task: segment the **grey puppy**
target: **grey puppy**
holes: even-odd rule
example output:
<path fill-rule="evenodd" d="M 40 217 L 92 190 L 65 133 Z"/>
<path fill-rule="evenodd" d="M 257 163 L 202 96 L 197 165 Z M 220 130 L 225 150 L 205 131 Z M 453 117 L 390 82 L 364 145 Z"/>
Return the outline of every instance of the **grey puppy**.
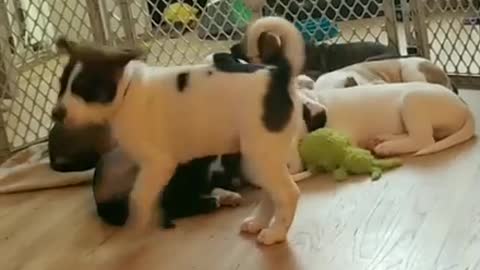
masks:
<path fill-rule="evenodd" d="M 336 70 L 357 63 L 376 60 L 386 58 L 391 58 L 399 56 L 398 52 L 392 48 L 376 42 L 353 42 L 344 44 L 324 44 L 317 45 L 310 43 L 305 43 L 306 56 L 306 60 L 303 73 L 315 80 L 322 74 Z M 258 43 L 260 55 L 258 56 L 263 64 L 268 64 L 273 61 L 276 56 L 280 55 L 282 48 L 278 38 L 272 34 L 265 32 L 259 38 Z M 233 45 L 230 49 L 231 54 L 236 58 L 244 60 L 248 62 L 253 62 L 246 56 L 246 40 L 249 38 L 245 36 L 239 43 Z"/>

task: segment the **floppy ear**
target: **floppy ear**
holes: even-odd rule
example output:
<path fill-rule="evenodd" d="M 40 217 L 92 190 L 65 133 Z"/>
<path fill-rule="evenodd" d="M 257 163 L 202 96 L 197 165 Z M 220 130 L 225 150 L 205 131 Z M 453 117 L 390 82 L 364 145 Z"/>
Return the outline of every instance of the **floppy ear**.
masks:
<path fill-rule="evenodd" d="M 61 53 L 66 53 L 71 54 L 76 43 L 67 39 L 65 36 L 61 36 L 56 39 L 55 43 L 57 50 Z"/>
<path fill-rule="evenodd" d="M 122 66 L 126 65 L 129 61 L 137 59 L 143 58 L 146 54 L 144 50 L 140 48 L 124 48 L 117 52 L 112 54 L 110 57 L 111 59 L 111 63 L 116 64 L 114 65 Z"/>
<path fill-rule="evenodd" d="M 272 61 L 277 57 L 281 55 L 281 45 L 278 40 L 277 37 L 272 34 L 267 32 L 264 32 L 259 36 L 258 45 L 260 57 L 263 63 L 267 63 L 268 64 L 271 60 Z"/>

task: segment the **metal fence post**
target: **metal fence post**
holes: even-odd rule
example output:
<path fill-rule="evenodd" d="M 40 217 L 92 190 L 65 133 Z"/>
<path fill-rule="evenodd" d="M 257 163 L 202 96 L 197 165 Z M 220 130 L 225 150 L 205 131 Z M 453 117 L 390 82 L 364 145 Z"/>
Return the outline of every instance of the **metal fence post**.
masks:
<path fill-rule="evenodd" d="M 131 1 L 125 0 L 118 0 L 119 6 L 121 13 L 121 21 L 124 31 L 125 31 L 126 39 L 127 44 L 132 45 L 136 44 L 135 43 L 136 36 L 133 17 L 131 12 L 129 2 Z"/>
<path fill-rule="evenodd" d="M 394 0 L 384 0 L 383 3 L 383 8 L 385 19 L 385 24 L 388 40 L 388 46 L 394 48 L 398 53 L 399 51 L 399 44 L 398 33 L 396 23 L 397 23 L 396 19 L 396 15 L 395 6 Z"/>
<path fill-rule="evenodd" d="M 102 10 L 100 4 L 98 0 L 86 0 L 87 10 L 91 26 L 93 36 L 95 41 L 102 44 L 107 44 L 107 40 L 104 21 L 104 17 L 102 15 Z"/>
<path fill-rule="evenodd" d="M 0 92 L 0 103 L 9 95 L 11 99 L 16 98 L 15 83 L 16 74 L 14 68 L 12 68 L 13 64 L 13 56 L 10 50 L 10 46 L 9 40 L 12 36 L 12 30 L 11 25 L 8 19 L 8 14 L 5 0 L 0 0 Z M 10 149 L 6 132 L 6 125 L 4 120 L 3 105 L 2 103 L 2 108 L 0 108 L 0 158 L 5 158 L 10 153 Z"/>
<path fill-rule="evenodd" d="M 417 50 L 419 55 L 424 57 L 428 59 L 431 59 L 430 55 L 430 51 L 428 39 L 427 28 L 427 24 L 425 10 L 425 0 L 411 0 L 410 2 L 411 6 L 412 16 L 414 27 Z"/>

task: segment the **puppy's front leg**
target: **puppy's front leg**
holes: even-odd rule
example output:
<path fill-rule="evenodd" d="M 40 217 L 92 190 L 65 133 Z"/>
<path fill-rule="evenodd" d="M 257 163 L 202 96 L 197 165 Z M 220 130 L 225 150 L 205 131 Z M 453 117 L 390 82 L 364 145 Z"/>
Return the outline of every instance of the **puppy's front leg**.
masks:
<path fill-rule="evenodd" d="M 167 185 L 171 178 L 177 165 L 169 161 L 159 161 L 142 164 L 141 169 L 138 175 L 130 196 L 131 220 L 128 222 L 137 229 L 145 229 L 153 220 L 153 213 L 157 213 L 157 203 L 165 186 Z"/>

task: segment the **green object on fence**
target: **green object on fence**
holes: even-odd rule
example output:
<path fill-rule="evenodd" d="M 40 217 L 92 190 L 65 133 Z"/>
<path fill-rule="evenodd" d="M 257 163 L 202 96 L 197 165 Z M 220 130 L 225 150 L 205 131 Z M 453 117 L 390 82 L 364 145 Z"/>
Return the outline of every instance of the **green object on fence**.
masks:
<path fill-rule="evenodd" d="M 251 10 L 247 7 L 245 5 L 243 1 L 244 0 L 235 0 L 233 3 L 233 8 L 232 6 L 233 11 L 230 20 L 232 22 L 236 25 L 239 26 L 243 26 L 247 24 L 252 20 L 253 14 Z"/>

